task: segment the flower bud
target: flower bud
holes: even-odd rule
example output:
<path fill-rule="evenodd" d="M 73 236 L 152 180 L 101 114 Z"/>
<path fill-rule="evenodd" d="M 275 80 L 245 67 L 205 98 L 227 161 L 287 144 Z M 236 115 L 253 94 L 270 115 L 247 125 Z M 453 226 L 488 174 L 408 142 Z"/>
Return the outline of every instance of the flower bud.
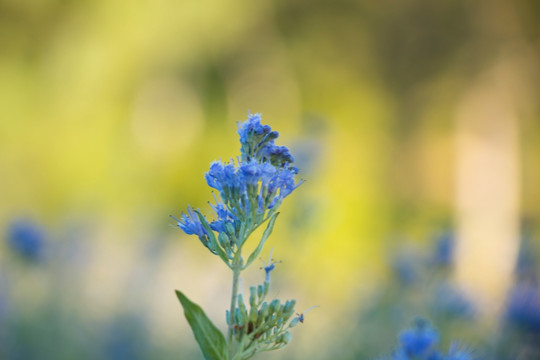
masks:
<path fill-rule="evenodd" d="M 247 308 L 243 300 L 243 298 L 242 294 L 239 294 L 238 297 L 238 308 L 239 308 L 241 313 L 242 319 L 241 323 L 243 324 L 247 322 L 248 316 Z"/>
<path fill-rule="evenodd" d="M 250 289 L 250 296 L 249 300 L 251 308 L 257 307 L 256 306 L 257 294 L 257 290 L 255 286 L 251 286 Z"/>
<path fill-rule="evenodd" d="M 274 299 L 270 304 L 269 309 L 269 313 L 271 314 L 276 313 L 280 306 L 280 300 L 278 299 Z"/>
<path fill-rule="evenodd" d="M 238 308 L 235 309 L 234 318 L 234 323 L 237 324 L 242 324 L 243 322 L 243 321 L 240 309 Z"/>
<path fill-rule="evenodd" d="M 228 249 L 230 246 L 230 240 L 228 236 L 223 232 L 220 232 L 218 236 L 218 240 L 220 245 L 225 249 Z"/>
<path fill-rule="evenodd" d="M 233 235 L 235 234 L 235 230 L 233 224 L 229 222 L 228 221 L 225 225 L 225 229 L 229 235 Z"/>
<path fill-rule="evenodd" d="M 285 344 L 289 344 L 292 339 L 292 333 L 288 331 L 282 335 L 280 343 L 281 342 Z"/>
<path fill-rule="evenodd" d="M 286 313 L 293 311 L 294 311 L 294 307 L 296 303 L 296 300 L 287 300 L 284 306 L 283 312 Z"/>
<path fill-rule="evenodd" d="M 263 303 L 260 309 L 260 314 L 259 319 L 266 319 L 266 318 L 268 315 L 269 311 L 269 307 L 267 302 L 263 302 Z"/>
<path fill-rule="evenodd" d="M 253 323 L 253 324 L 257 323 L 258 314 L 258 310 L 254 307 L 251 307 L 249 313 L 249 322 Z"/>

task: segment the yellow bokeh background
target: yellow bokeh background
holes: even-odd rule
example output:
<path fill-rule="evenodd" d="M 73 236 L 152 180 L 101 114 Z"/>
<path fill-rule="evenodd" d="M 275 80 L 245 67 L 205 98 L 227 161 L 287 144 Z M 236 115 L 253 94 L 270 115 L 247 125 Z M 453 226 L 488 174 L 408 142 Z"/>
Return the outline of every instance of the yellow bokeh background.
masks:
<path fill-rule="evenodd" d="M 132 299 L 126 306 L 146 308 L 154 341 L 165 346 L 176 341 L 195 346 L 172 289 L 181 288 L 203 307 L 222 329 L 230 284 L 229 271 L 195 239 L 170 226 L 169 213 L 177 216 L 190 204 L 208 213 L 211 193 L 202 176 L 212 160 L 235 158 L 238 154 L 237 123 L 245 120 L 249 111 L 263 113 L 263 121 L 282 134 L 277 142 L 299 153 L 300 176 L 307 181 L 287 199 L 265 254 L 273 247 L 275 257 L 283 261 L 275 272 L 275 294 L 283 298 L 297 298 L 300 310 L 316 304 L 322 307 L 313 311 L 289 348 L 266 358 L 313 358 L 331 345 L 332 335 L 350 329 L 350 314 L 376 286 L 385 281 L 389 247 L 407 237 L 419 245 L 440 229 L 455 229 L 461 234 L 482 237 L 489 218 L 471 224 L 461 219 L 500 205 L 503 216 L 498 223 L 509 235 L 486 246 L 509 248 L 507 263 L 513 264 L 522 222 L 526 220 L 536 234 L 540 209 L 540 145 L 539 73 L 540 33 L 537 4 L 531 1 L 430 2 L 307 1 L 108 1 L 0 0 L 0 225 L 4 228 L 17 217 L 30 217 L 47 229 L 50 242 L 66 245 L 66 228 L 85 239 L 85 267 L 64 286 L 78 291 L 69 301 L 79 301 L 89 318 L 107 318 L 125 297 Z M 46 295 L 54 286 L 24 272 L 17 295 L 22 299 L 40 287 Z M 494 285 L 488 281 L 478 297 L 496 303 L 507 284 L 503 281 Z M 460 200 L 494 181 L 496 190 L 471 205 Z M 157 238 L 164 239 L 159 257 L 151 259 L 147 245 Z M 244 288 L 261 279 L 256 265 L 245 275 Z M 463 272 L 481 256 L 471 252 L 473 259 L 463 259 Z M 479 148 L 483 157 L 471 165 L 466 161 Z M 0 254 L 7 259 L 9 250 L 3 245 Z M 463 280 L 465 289 L 476 285 Z M 494 264 L 486 259 L 485 270 Z"/>

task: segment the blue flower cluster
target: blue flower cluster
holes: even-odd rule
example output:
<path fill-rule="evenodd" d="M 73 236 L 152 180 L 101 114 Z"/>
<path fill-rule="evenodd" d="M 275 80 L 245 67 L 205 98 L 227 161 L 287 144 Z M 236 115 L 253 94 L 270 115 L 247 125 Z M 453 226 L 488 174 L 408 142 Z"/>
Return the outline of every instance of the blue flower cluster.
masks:
<path fill-rule="evenodd" d="M 32 221 L 24 219 L 18 219 L 10 224 L 8 228 L 7 239 L 8 244 L 13 251 L 22 257 L 28 260 L 33 261 L 41 260 L 43 258 L 45 247 L 45 235 L 42 229 Z"/>
<path fill-rule="evenodd" d="M 436 347 L 439 341 L 439 334 L 426 319 L 416 319 L 412 328 L 402 331 L 399 336 L 399 345 L 397 349 L 387 360 L 473 360 L 472 354 L 468 351 L 461 348 L 455 344 L 452 344 L 447 354 L 440 352 Z"/>
<path fill-rule="evenodd" d="M 277 131 L 272 131 L 270 126 L 261 124 L 261 114 L 250 114 L 247 120 L 240 125 L 238 132 L 240 136 L 241 150 L 241 158 L 236 162 L 225 163 L 221 161 L 215 161 L 211 163 L 209 171 L 205 175 L 207 184 L 218 191 L 220 196 L 212 207 L 215 213 L 215 220 L 208 222 L 205 217 L 201 215 L 199 211 L 188 208 L 187 212 L 179 219 L 174 218 L 185 233 L 197 235 L 203 244 L 212 252 L 231 260 L 235 253 L 243 244 L 252 231 L 274 215 L 284 199 L 301 184 L 294 179 L 299 170 L 291 164 L 294 160 L 287 147 L 275 145 L 274 141 L 279 135 Z M 218 236 L 216 242 L 212 241 L 215 236 L 212 232 L 217 232 Z"/>
<path fill-rule="evenodd" d="M 261 124 L 261 114 L 250 114 L 247 121 L 243 123 L 238 132 L 240 136 L 242 159 L 243 162 L 248 162 L 253 159 L 260 161 L 270 162 L 272 165 L 280 167 L 293 163 L 294 159 L 287 148 L 283 146 L 276 146 L 273 141 L 278 138 L 279 134 L 277 131 L 272 131 L 270 126 Z"/>

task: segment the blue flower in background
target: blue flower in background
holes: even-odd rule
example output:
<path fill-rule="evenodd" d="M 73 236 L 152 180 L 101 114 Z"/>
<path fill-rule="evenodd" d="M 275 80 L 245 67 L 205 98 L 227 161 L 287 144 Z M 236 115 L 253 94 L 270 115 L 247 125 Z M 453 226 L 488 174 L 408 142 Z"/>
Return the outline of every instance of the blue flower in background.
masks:
<path fill-rule="evenodd" d="M 451 266 L 453 261 L 455 249 L 455 238 L 452 232 L 445 232 L 436 238 L 435 247 L 433 255 L 433 261 L 434 265 L 438 266 L 445 267 Z"/>
<path fill-rule="evenodd" d="M 429 352 L 439 341 L 439 334 L 430 324 L 427 320 L 421 319 L 417 319 L 413 328 L 402 331 L 399 337 L 401 347 L 408 356 L 421 356 Z"/>
<path fill-rule="evenodd" d="M 45 245 L 45 234 L 42 228 L 32 221 L 25 219 L 20 219 L 13 222 L 8 226 L 7 235 L 7 242 L 10 248 L 25 259 L 34 261 L 42 259 L 44 255 Z"/>
<path fill-rule="evenodd" d="M 439 341 L 439 334 L 437 330 L 433 328 L 427 320 L 419 318 L 415 320 L 412 328 L 402 331 L 399 336 L 400 345 L 387 360 L 474 360 L 471 352 L 460 347 L 453 342 L 448 352 L 446 355 L 436 348 Z"/>
<path fill-rule="evenodd" d="M 511 324 L 523 330 L 537 334 L 540 334 L 540 290 L 536 284 L 523 283 L 517 285 L 511 292 L 507 304 L 505 316 L 507 321 Z"/>

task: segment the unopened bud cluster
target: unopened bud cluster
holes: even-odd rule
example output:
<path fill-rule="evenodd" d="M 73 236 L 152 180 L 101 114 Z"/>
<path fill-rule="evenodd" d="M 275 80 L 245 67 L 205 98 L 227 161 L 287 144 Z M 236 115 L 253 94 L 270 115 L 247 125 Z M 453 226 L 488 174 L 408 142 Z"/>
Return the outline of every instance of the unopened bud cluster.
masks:
<path fill-rule="evenodd" d="M 288 321 L 293 317 L 296 300 L 288 300 L 283 304 L 279 299 L 275 299 L 268 303 L 265 299 L 271 283 L 265 281 L 263 285 L 255 286 L 250 286 L 249 309 L 244 301 L 242 294 L 238 294 L 238 306 L 235 311 L 232 325 L 230 322 L 231 317 L 228 311 L 226 315 L 227 323 L 233 330 L 233 335 L 238 342 L 243 345 L 241 347 L 246 355 L 253 354 L 261 351 L 278 349 L 289 343 L 292 339 L 292 335 L 288 330 L 291 326 L 292 321 Z"/>

